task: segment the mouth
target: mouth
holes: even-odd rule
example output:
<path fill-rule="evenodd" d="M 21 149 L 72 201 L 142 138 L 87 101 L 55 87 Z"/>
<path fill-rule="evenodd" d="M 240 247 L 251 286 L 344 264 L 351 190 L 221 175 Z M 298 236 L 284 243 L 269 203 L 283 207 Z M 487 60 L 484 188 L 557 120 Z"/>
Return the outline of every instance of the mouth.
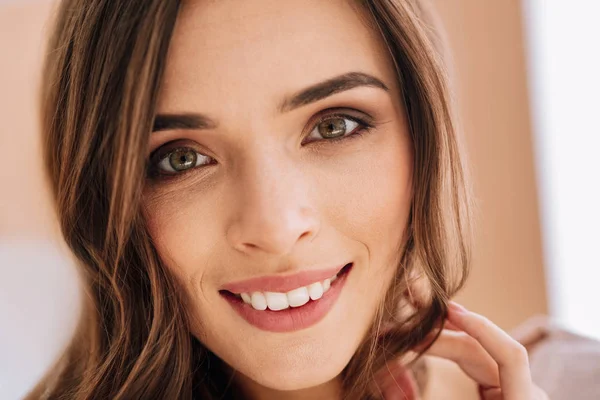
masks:
<path fill-rule="evenodd" d="M 308 328 L 323 319 L 335 303 L 354 264 L 349 262 L 337 272 L 325 279 L 316 281 L 304 286 L 296 287 L 286 292 L 262 291 L 235 292 L 228 290 L 219 290 L 221 295 L 234 309 L 242 318 L 259 329 L 275 332 L 288 332 Z"/>

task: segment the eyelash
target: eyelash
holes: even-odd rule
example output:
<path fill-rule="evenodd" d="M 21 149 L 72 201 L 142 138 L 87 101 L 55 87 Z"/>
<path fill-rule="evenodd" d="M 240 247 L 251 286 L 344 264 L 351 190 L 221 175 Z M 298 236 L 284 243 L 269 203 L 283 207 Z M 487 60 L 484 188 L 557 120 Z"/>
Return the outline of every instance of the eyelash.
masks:
<path fill-rule="evenodd" d="M 375 127 L 371 117 L 365 119 L 339 112 L 335 112 L 318 117 L 317 121 L 312 124 L 312 127 L 307 136 L 308 136 L 322 123 L 328 120 L 339 118 L 349 120 L 358 124 L 354 130 L 347 134 L 331 138 L 312 140 L 306 143 L 302 142 L 303 145 L 322 146 L 326 146 L 334 143 L 338 145 L 360 137 L 369 132 Z M 190 150 L 195 152 L 204 156 L 204 154 L 197 152 L 192 146 L 177 146 L 164 152 L 160 151 L 169 145 L 169 142 L 155 150 L 150 154 L 147 172 L 148 177 L 155 180 L 168 179 L 175 177 L 179 177 L 204 166 L 213 165 L 213 162 L 192 167 L 180 172 L 171 173 L 162 171 L 158 168 L 158 164 L 175 152 L 181 150 Z"/>
<path fill-rule="evenodd" d="M 352 131 L 349 134 L 327 139 L 313 140 L 305 144 L 315 143 L 315 145 L 326 145 L 332 142 L 344 141 L 357 138 L 367 132 L 374 127 L 373 123 L 361 118 L 343 113 L 333 113 L 319 117 L 317 121 L 312 125 L 313 127 L 309 133 L 309 134 L 320 124 L 328 120 L 338 118 L 347 119 L 358 124 L 358 126 Z"/>

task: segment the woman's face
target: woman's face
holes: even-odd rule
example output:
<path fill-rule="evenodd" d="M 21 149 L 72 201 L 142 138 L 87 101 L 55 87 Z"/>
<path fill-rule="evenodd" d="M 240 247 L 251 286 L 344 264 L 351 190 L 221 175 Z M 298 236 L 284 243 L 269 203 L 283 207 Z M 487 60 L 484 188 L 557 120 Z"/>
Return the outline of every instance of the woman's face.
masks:
<path fill-rule="evenodd" d="M 315 386 L 335 378 L 346 366 L 366 334 L 381 301 L 394 276 L 411 203 L 412 146 L 392 62 L 382 41 L 366 24 L 358 9 L 346 1 L 269 0 L 237 1 L 185 1 L 171 42 L 158 108 L 158 115 L 149 144 L 151 163 L 144 205 L 150 233 L 165 265 L 184 286 L 195 336 L 252 384 L 279 390 L 291 390 Z"/>

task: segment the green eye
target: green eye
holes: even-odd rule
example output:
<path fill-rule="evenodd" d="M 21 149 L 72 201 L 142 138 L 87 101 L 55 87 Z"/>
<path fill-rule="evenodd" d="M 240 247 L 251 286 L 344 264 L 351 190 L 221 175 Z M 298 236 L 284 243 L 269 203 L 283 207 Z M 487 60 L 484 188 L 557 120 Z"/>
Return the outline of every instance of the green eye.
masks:
<path fill-rule="evenodd" d="M 159 160 L 157 167 L 160 171 L 170 173 L 177 173 L 202 165 L 210 163 L 211 158 L 201 154 L 190 148 L 179 148 L 171 151 Z"/>
<path fill-rule="evenodd" d="M 318 130 L 321 135 L 326 138 L 342 136 L 346 133 L 346 123 L 344 118 L 337 117 L 327 121 L 323 121 L 317 125 Z"/>
<path fill-rule="evenodd" d="M 319 122 L 307 138 L 311 140 L 333 139 L 340 138 L 347 136 L 355 132 L 357 127 L 362 127 L 360 123 L 348 117 L 338 116 L 333 116 Z"/>

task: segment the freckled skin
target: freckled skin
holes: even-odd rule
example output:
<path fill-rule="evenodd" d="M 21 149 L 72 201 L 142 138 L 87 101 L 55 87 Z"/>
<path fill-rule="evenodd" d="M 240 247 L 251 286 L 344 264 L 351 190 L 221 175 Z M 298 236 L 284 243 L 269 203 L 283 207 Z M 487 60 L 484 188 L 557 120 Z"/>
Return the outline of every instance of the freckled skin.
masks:
<path fill-rule="evenodd" d="M 169 130 L 153 133 L 149 144 L 150 152 L 174 140 L 216 160 L 215 164 L 188 170 L 174 179 L 149 180 L 145 192 L 145 211 L 150 231 L 166 267 L 182 282 L 194 322 L 191 330 L 207 347 L 241 373 L 240 381 L 259 398 L 266 398 L 279 390 L 294 391 L 333 390 L 335 379 L 353 355 L 367 331 L 379 302 L 392 280 L 409 213 L 412 193 L 412 146 L 392 62 L 380 40 L 364 23 L 364 18 L 347 1 L 285 0 L 217 1 L 185 1 L 173 36 L 157 113 L 199 112 L 218 121 L 219 126 L 208 130 Z M 351 261 L 355 262 L 342 293 L 328 315 L 316 325 L 296 332 L 276 333 L 262 331 L 244 321 L 217 292 L 224 283 L 253 277 L 340 266 Z M 283 114 L 276 108 L 282 98 L 324 80 L 353 71 L 374 75 L 391 90 L 360 86 Z M 303 139 L 316 127 L 315 115 L 330 108 L 349 110 L 351 115 L 369 114 L 375 127 L 359 137 L 327 143 L 325 139 L 303 145 Z"/>

